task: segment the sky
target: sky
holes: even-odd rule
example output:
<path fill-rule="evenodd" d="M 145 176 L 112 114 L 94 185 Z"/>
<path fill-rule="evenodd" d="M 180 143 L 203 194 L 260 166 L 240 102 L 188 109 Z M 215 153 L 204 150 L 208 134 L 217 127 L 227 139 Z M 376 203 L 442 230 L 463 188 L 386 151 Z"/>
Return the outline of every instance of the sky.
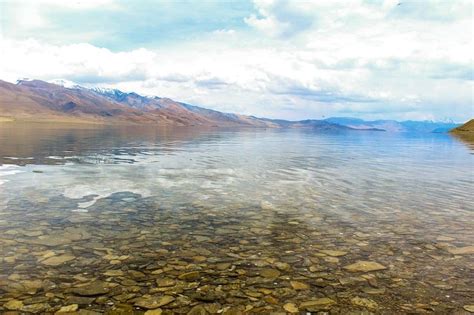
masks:
<path fill-rule="evenodd" d="M 217 110 L 273 118 L 294 119 L 317 119 L 340 116 L 370 119 L 425 120 L 451 120 L 462 122 L 474 117 L 473 61 L 474 49 L 474 9 L 472 0 L 313 0 L 195 1 L 127 0 L 0 0 L 0 79 L 12 82 L 22 78 L 47 80 L 64 79 L 85 86 L 100 86 L 164 97 Z"/>

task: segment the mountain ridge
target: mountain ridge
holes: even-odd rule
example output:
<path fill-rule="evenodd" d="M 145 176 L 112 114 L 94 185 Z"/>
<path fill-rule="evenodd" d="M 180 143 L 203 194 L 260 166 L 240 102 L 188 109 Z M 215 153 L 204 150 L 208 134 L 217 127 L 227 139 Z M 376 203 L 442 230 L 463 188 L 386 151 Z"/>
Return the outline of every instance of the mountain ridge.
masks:
<path fill-rule="evenodd" d="M 341 117 L 331 117 L 331 118 L 324 119 L 329 122 L 348 126 L 354 129 L 358 129 L 363 128 L 363 129 L 370 128 L 382 129 L 391 132 L 426 132 L 443 133 L 448 132 L 454 128 L 460 126 L 460 124 L 452 122 L 439 122 L 426 120 L 422 121 L 407 120 L 403 121 L 399 121 L 386 119 L 382 120 L 364 120 L 359 118 Z"/>
<path fill-rule="evenodd" d="M 0 122 L 16 121 L 71 122 L 105 124 L 153 124 L 163 126 L 175 125 L 182 126 L 233 127 L 295 128 L 306 128 L 322 130 L 351 130 L 405 132 L 446 132 L 460 125 L 450 122 L 378 120 L 367 121 L 359 118 L 343 117 L 333 117 L 321 120 L 311 119 L 292 121 L 280 119 L 273 119 L 222 112 L 197 106 L 175 101 L 169 98 L 154 96 L 144 96 L 134 92 L 126 92 L 116 89 L 97 87 L 85 87 L 70 81 L 61 79 L 48 82 L 39 80 L 18 80 L 16 84 L 0 80 Z"/>
<path fill-rule="evenodd" d="M 155 97 L 151 98 L 142 96 L 136 93 L 127 93 L 116 90 L 112 94 L 110 91 L 84 88 L 80 86 L 66 87 L 60 85 L 38 80 L 19 80 L 16 84 L 0 81 L 0 115 L 4 120 L 33 121 L 68 122 L 108 123 L 117 124 L 155 124 L 163 126 L 173 125 L 180 126 L 211 126 L 226 127 L 241 126 L 264 127 L 278 127 L 272 123 L 242 115 L 234 114 L 228 114 L 216 115 L 220 112 L 202 109 L 200 113 L 170 99 Z"/>

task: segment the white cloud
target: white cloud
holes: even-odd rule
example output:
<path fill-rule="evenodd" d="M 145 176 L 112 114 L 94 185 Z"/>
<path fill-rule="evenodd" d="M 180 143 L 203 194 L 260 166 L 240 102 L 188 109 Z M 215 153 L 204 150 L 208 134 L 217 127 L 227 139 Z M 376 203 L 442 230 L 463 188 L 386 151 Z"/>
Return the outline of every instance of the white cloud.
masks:
<path fill-rule="evenodd" d="M 80 11 L 107 7 L 108 10 L 112 9 L 116 9 L 120 7 L 114 0 L 72 0 L 68 1 L 60 0 L 13 0 L 2 0 L 0 3 L 0 9 L 12 17 L 8 20 L 9 28 L 13 29 L 17 31 L 35 30 L 52 27 L 51 23 L 48 19 L 46 15 L 47 12 L 54 12 L 60 9 L 65 10 Z"/>
<path fill-rule="evenodd" d="M 14 80 L 20 77 L 46 79 L 65 78 L 85 84 L 98 84 L 154 95 L 164 96 L 221 110 L 265 116 L 295 119 L 337 115 L 365 116 L 369 118 L 440 119 L 448 117 L 458 120 L 465 120 L 473 115 L 472 17 L 465 11 L 473 6 L 467 1 L 446 2 L 442 1 L 429 2 L 422 11 L 415 1 L 386 1 L 379 3 L 362 1 L 319 1 L 315 2 L 285 1 L 256 1 L 257 15 L 249 16 L 245 21 L 250 27 L 255 28 L 258 34 L 229 29 L 222 29 L 211 32 L 195 41 L 158 49 L 139 48 L 130 51 L 116 52 L 86 44 L 55 45 L 35 40 L 4 39 L 1 44 L 0 78 Z"/>

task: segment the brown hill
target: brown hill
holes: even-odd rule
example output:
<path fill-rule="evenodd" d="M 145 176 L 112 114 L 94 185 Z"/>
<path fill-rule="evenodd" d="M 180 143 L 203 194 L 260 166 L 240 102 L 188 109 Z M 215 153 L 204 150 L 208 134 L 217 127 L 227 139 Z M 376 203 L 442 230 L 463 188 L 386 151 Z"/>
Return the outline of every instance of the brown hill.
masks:
<path fill-rule="evenodd" d="M 474 149 L 474 119 L 472 119 L 460 126 L 451 130 L 450 132 L 459 139 L 468 144 L 470 148 Z"/>
<path fill-rule="evenodd" d="M 113 97 L 108 93 L 79 87 L 75 88 L 68 88 L 38 80 L 26 81 L 20 81 L 16 84 L 0 81 L 0 121 L 12 121 L 68 122 L 91 123 L 130 124 L 147 124 L 189 126 L 217 126 L 221 127 L 242 126 L 273 127 L 278 126 L 271 122 L 248 116 L 222 113 L 176 102 L 170 99 L 156 97 L 152 98 L 143 97 L 135 93 L 126 93 L 115 91 L 123 97 Z"/>
<path fill-rule="evenodd" d="M 456 134 L 473 133 L 474 135 L 474 119 L 472 119 L 460 126 L 451 130 L 451 132 Z"/>

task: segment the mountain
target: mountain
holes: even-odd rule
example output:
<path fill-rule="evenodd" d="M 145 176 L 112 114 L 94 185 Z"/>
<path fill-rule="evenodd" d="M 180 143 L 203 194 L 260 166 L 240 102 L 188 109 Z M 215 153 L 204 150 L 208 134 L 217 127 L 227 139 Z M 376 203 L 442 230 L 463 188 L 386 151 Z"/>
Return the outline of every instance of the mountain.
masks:
<path fill-rule="evenodd" d="M 451 130 L 450 133 L 457 137 L 459 139 L 468 144 L 470 148 L 474 150 L 474 119 L 472 119 L 467 122 L 461 126 L 458 127 Z"/>
<path fill-rule="evenodd" d="M 101 123 L 120 124 L 153 124 L 163 126 L 208 126 L 231 127 L 238 126 L 261 127 L 279 127 L 278 125 L 269 121 L 249 116 L 223 113 L 177 102 L 167 98 L 151 97 L 142 96 L 135 93 L 126 93 L 118 90 L 100 89 L 90 89 L 69 83 L 65 86 L 59 80 L 60 85 L 37 80 L 21 80 L 16 84 L 0 81 L 0 121 L 16 120 L 21 121 Z"/>
<path fill-rule="evenodd" d="M 330 118 L 323 120 L 311 120 L 291 121 L 276 119 L 271 119 L 221 112 L 175 101 L 171 99 L 154 96 L 143 96 L 133 92 L 128 93 L 116 89 L 96 88 L 87 88 L 66 80 L 56 80 L 49 82 L 25 79 L 13 84 L 0 80 L 0 121 L 27 121 L 106 124 L 138 124 L 166 126 L 240 127 L 291 128 L 334 131 L 332 130 L 359 130 L 405 132 L 446 132 L 459 125 L 452 123 L 427 122 L 383 120 L 367 121 L 355 118 L 340 117 Z"/>
<path fill-rule="evenodd" d="M 452 122 L 417 121 L 413 121 L 409 120 L 408 121 L 382 120 L 366 121 L 362 119 L 343 117 L 332 117 L 324 120 L 329 122 L 342 125 L 356 129 L 368 129 L 373 128 L 380 129 L 391 132 L 437 132 L 435 133 L 447 132 L 460 125 Z"/>
<path fill-rule="evenodd" d="M 459 134 L 470 134 L 474 135 L 474 119 L 472 119 L 470 120 L 464 124 L 451 130 L 452 133 Z"/>

